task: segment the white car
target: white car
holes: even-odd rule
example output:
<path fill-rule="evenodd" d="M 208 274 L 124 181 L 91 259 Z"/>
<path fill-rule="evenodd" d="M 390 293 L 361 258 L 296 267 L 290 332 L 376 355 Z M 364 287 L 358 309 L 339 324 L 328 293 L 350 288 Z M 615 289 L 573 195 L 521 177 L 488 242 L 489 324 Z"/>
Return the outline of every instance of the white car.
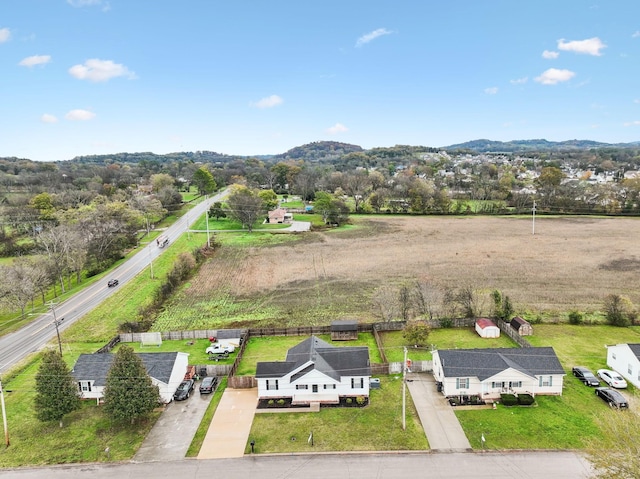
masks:
<path fill-rule="evenodd" d="M 624 378 L 617 373 L 617 372 L 605 369 L 599 369 L 597 372 L 598 377 L 599 377 L 608 385 L 613 388 L 622 389 L 627 388 L 627 383 Z"/>
<path fill-rule="evenodd" d="M 235 346 L 231 345 L 223 345 L 219 343 L 215 343 L 208 347 L 205 352 L 208 354 L 222 354 L 226 353 L 229 354 L 234 352 L 235 350 Z"/>

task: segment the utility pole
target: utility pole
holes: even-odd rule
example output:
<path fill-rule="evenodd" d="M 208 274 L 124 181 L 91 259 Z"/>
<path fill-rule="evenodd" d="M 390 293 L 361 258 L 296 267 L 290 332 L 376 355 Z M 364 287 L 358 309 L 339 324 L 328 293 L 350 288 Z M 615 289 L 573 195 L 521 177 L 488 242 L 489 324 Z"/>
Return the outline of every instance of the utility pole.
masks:
<path fill-rule="evenodd" d="M 403 379 L 402 402 L 402 429 L 406 431 L 406 382 L 407 360 L 407 356 L 408 352 L 406 347 L 404 347 L 403 373 Z"/>
<path fill-rule="evenodd" d="M 5 441 L 6 447 L 9 447 L 10 443 L 9 436 L 7 420 L 5 405 L 4 396 L 2 386 L 2 381 L 0 378 L 0 401 L 2 412 L 3 424 L 5 436 Z"/>
<path fill-rule="evenodd" d="M 535 235 L 535 220 L 536 206 L 536 202 L 537 201 L 533 200 L 532 215 L 532 234 Z"/>
<path fill-rule="evenodd" d="M 55 310 L 55 302 L 54 304 L 51 300 L 50 305 L 54 320 L 53 323 L 55 326 L 60 355 L 62 356 L 63 355 L 59 330 L 59 326 L 60 322 L 64 319 L 62 317 L 60 321 L 57 320 Z"/>
<path fill-rule="evenodd" d="M 209 249 L 211 247 L 210 242 L 209 222 L 209 220 L 208 209 L 207 211 L 206 209 L 206 221 L 207 239 L 207 243 Z"/>

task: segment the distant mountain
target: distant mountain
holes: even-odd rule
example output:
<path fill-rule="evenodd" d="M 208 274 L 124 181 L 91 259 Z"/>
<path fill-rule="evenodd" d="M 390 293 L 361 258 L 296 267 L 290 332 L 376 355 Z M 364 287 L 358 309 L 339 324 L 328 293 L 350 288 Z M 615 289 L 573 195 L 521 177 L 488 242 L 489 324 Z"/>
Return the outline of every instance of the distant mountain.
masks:
<path fill-rule="evenodd" d="M 615 144 L 605 143 L 588 140 L 570 140 L 558 142 L 550 141 L 543 139 L 521 140 L 515 140 L 506 142 L 496 141 L 485 139 L 480 139 L 444 147 L 442 149 L 449 151 L 455 151 L 468 150 L 476 152 L 525 152 L 538 151 L 561 150 L 578 150 L 600 148 L 636 148 L 640 146 L 640 142 L 622 143 Z"/>
<path fill-rule="evenodd" d="M 295 147 L 282 154 L 273 156 L 277 159 L 302 159 L 310 161 L 316 161 L 329 160 L 334 158 L 338 158 L 346 154 L 354 152 L 364 152 L 363 148 L 357 145 L 350 144 L 332 141 L 318 141 Z"/>

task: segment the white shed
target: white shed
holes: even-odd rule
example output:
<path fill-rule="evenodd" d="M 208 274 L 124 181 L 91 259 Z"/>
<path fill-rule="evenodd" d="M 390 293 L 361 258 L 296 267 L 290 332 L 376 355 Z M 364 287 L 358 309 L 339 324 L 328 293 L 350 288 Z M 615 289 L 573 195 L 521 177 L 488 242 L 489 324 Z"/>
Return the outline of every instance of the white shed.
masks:
<path fill-rule="evenodd" d="M 500 337 L 500 330 L 493 321 L 486 318 L 481 318 L 476 320 L 475 327 L 476 331 L 481 337 L 486 338 L 496 338 Z"/>

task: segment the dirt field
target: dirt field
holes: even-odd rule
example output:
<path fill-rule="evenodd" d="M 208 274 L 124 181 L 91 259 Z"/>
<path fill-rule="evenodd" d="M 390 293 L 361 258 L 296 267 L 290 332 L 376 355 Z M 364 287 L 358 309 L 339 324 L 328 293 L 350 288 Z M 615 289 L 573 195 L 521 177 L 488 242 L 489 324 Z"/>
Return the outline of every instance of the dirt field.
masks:
<path fill-rule="evenodd" d="M 191 315 L 191 326 L 202 326 L 201 322 L 208 323 L 241 325 L 256 321 L 265 325 L 325 324 L 330 320 L 348 317 L 364 321 L 375 319 L 376 303 L 384 289 L 394 288 L 403 282 L 428 281 L 442 289 L 469 286 L 480 293 L 482 313 L 489 314 L 491 305 L 488 293 L 496 288 L 510 297 L 518 314 L 553 316 L 573 310 L 591 312 L 601 309 L 604 297 L 611 292 L 627 296 L 636 304 L 640 304 L 638 285 L 640 266 L 640 219 L 620 218 L 536 218 L 534 236 L 531 218 L 463 217 L 373 217 L 354 220 L 357 227 L 342 231 L 312 232 L 291 244 L 261 248 L 223 248 L 202 270 L 172 307 L 174 321 L 183 315 L 181 308 Z M 195 310 L 202 311 L 201 320 L 194 316 Z"/>

